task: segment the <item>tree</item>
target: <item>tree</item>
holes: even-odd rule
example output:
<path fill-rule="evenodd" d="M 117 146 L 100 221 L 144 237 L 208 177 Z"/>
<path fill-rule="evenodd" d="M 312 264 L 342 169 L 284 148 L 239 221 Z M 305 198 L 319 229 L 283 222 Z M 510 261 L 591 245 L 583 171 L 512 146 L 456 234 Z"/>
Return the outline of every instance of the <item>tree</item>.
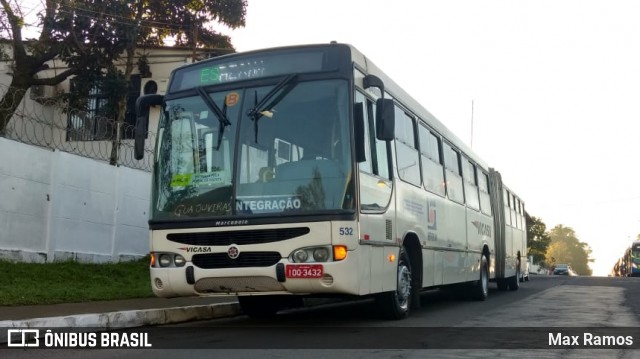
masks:
<path fill-rule="evenodd" d="M 83 80 L 77 82 L 76 92 L 86 94 L 91 86 L 103 78 L 105 74 L 111 74 L 112 81 L 105 81 L 116 87 L 113 92 L 119 94 L 116 117 L 118 125 L 124 121 L 126 87 L 134 68 L 134 52 L 137 46 L 162 44 L 167 37 L 174 36 L 178 45 L 189 46 L 195 49 L 202 46 L 232 48 L 228 37 L 211 30 L 211 22 L 216 21 L 233 28 L 245 25 L 246 0 L 138 0 L 131 1 L 119 0 L 45 0 L 43 12 L 40 17 L 41 32 L 38 39 L 24 41 L 22 31 L 25 21 L 20 1 L 0 0 L 4 12 L 0 12 L 0 38 L 11 39 L 13 61 L 12 82 L 0 101 L 0 135 L 4 133 L 13 113 L 29 88 L 34 85 L 56 85 L 73 75 L 80 75 Z M 41 77 L 42 71 L 47 69 L 47 62 L 58 57 L 68 65 L 68 69 L 52 77 Z M 114 66 L 124 56 L 124 72 Z M 116 152 L 119 139 L 113 144 Z"/>
<path fill-rule="evenodd" d="M 113 29 L 108 18 L 104 17 L 91 21 L 81 16 L 73 16 L 64 10 L 66 6 L 70 6 L 68 1 L 45 0 L 43 13 L 40 17 L 41 32 L 38 39 L 23 41 L 22 30 L 26 22 L 20 4 L 9 0 L 0 0 L 3 10 L 0 14 L 0 37 L 10 39 L 12 54 L 12 79 L 9 87 L 0 101 L 0 135 L 5 133 L 7 125 L 26 92 L 32 85 L 57 85 L 69 77 L 82 71 L 83 75 L 89 79 L 98 77 L 105 66 L 113 61 L 124 48 L 117 40 L 121 34 Z M 68 69 L 52 77 L 40 77 L 41 72 L 49 68 L 46 63 L 58 57 L 69 65 Z"/>
<path fill-rule="evenodd" d="M 548 264 L 553 265 L 560 263 L 565 263 L 571 265 L 576 272 L 581 275 L 591 275 L 592 271 L 588 266 L 589 262 L 594 262 L 590 256 L 592 252 L 588 244 L 579 241 L 574 230 L 570 227 L 566 227 L 560 224 L 551 229 L 549 233 L 551 241 L 546 254 L 546 260 Z"/>
<path fill-rule="evenodd" d="M 540 218 L 530 216 L 526 213 L 527 237 L 528 254 L 533 256 L 533 263 L 541 265 L 543 267 L 547 267 L 545 259 L 547 250 L 551 241 L 550 237 L 546 230 L 546 226 Z"/>

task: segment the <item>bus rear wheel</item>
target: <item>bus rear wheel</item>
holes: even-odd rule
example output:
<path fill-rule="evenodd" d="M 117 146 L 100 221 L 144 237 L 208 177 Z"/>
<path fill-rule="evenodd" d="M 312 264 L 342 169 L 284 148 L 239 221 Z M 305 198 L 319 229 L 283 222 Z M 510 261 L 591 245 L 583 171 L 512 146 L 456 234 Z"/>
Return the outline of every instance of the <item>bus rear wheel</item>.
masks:
<path fill-rule="evenodd" d="M 480 277 L 478 281 L 474 283 L 471 292 L 471 296 L 473 300 L 482 301 L 486 300 L 488 296 L 488 286 L 489 278 L 488 261 L 485 255 L 482 255 L 481 259 L 480 268 Z"/>
<path fill-rule="evenodd" d="M 406 318 L 409 314 L 412 300 L 412 276 L 410 260 L 405 248 L 401 247 L 399 255 L 397 271 L 397 287 L 395 291 L 377 294 L 376 301 L 380 309 L 382 314 L 385 318 L 393 320 L 398 320 Z"/>
<path fill-rule="evenodd" d="M 514 291 L 518 290 L 520 285 L 520 278 L 521 272 L 520 265 L 520 261 L 517 262 L 516 271 L 516 275 L 512 277 L 508 278 L 508 284 L 509 290 Z"/>

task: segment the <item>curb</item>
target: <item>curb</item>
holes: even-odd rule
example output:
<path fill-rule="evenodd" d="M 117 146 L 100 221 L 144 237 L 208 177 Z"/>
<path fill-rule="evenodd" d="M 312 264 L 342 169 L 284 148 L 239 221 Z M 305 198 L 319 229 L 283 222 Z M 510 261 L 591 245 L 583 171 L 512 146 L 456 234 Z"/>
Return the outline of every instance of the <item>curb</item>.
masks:
<path fill-rule="evenodd" d="M 30 319 L 11 321 L 0 321 L 0 328 L 90 328 L 107 330 L 111 329 L 170 324 L 235 316 L 242 313 L 239 304 L 234 302 L 208 305 L 196 305 L 192 306 L 136 310 L 119 311 L 103 313 L 73 315 Z M 0 332 L 0 344 L 8 343 L 7 332 Z"/>

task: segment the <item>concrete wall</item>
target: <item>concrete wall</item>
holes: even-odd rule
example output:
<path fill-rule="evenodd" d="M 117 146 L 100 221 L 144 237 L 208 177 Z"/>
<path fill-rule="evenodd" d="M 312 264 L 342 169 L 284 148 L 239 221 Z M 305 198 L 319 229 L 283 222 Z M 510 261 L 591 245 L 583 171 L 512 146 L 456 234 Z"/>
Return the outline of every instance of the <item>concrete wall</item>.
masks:
<path fill-rule="evenodd" d="M 149 206 L 150 173 L 121 166 L 117 167 L 95 160 L 59 151 L 55 151 L 0 138 L 0 149 L 3 159 L 0 163 L 0 259 L 37 262 L 71 259 L 94 262 L 117 261 L 143 256 L 149 252 L 149 235 L 147 223 Z"/>

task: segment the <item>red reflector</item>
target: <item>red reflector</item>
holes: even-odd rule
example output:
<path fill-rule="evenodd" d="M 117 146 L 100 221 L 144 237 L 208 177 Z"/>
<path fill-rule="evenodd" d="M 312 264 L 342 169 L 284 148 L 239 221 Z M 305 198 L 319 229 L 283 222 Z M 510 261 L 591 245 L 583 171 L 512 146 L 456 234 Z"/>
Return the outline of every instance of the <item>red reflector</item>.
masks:
<path fill-rule="evenodd" d="M 364 240 L 370 240 L 370 236 L 368 234 L 364 234 Z"/>

